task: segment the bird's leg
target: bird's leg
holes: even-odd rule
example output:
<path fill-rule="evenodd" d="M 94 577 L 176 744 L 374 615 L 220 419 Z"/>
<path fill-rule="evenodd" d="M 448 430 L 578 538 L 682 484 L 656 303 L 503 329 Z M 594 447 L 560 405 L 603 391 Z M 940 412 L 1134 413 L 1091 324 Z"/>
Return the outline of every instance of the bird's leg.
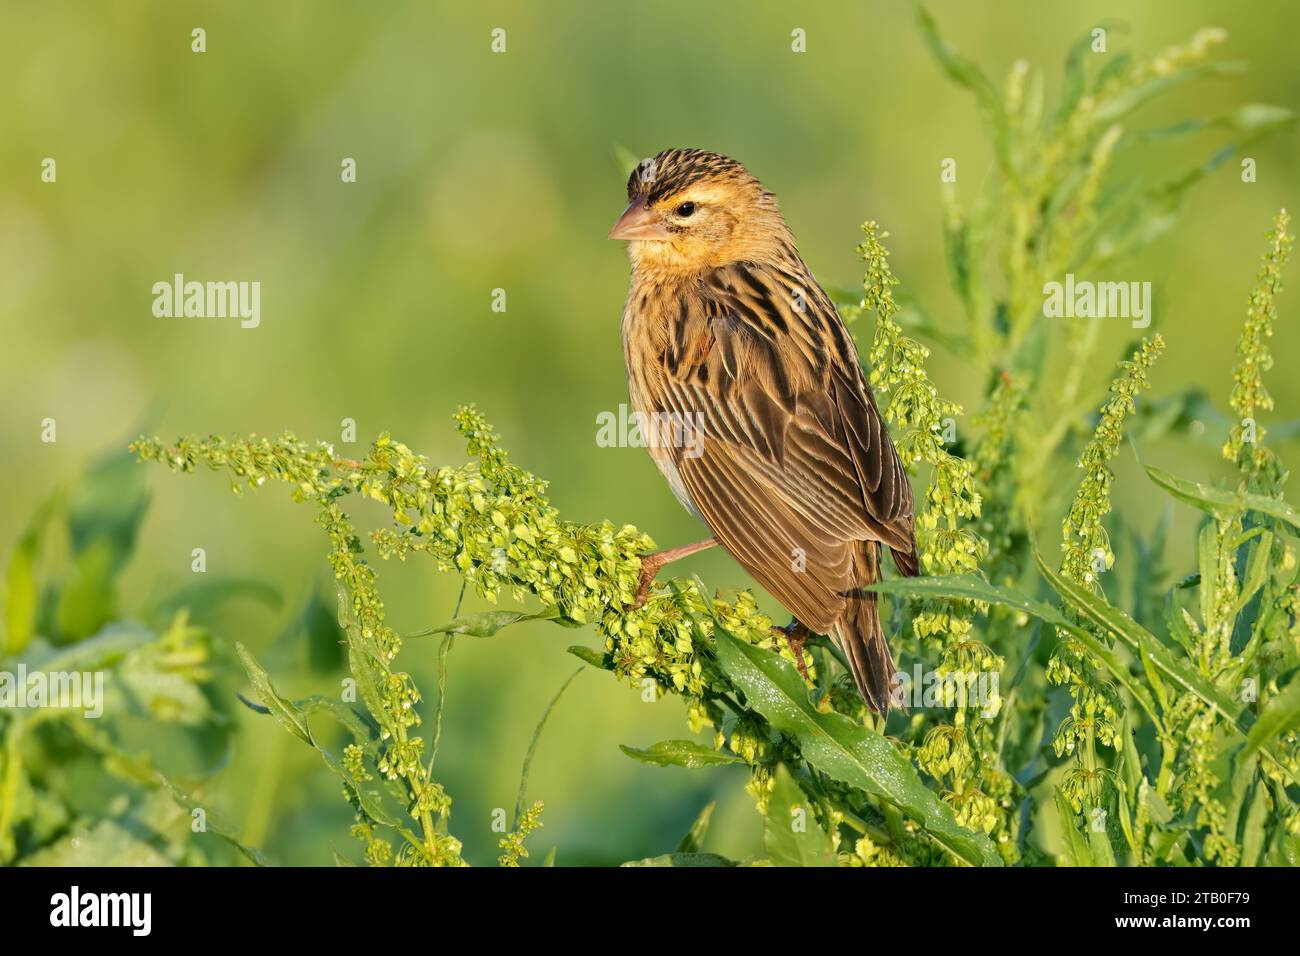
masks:
<path fill-rule="evenodd" d="M 702 541 L 656 552 L 642 557 L 638 588 L 635 600 L 631 607 L 634 610 L 643 606 L 648 598 L 650 587 L 659 571 L 667 564 L 717 545 L 717 538 L 711 537 Z"/>
<path fill-rule="evenodd" d="M 793 618 L 789 625 L 782 627 L 773 625 L 772 630 L 786 638 L 789 647 L 794 657 L 798 669 L 805 680 L 810 680 L 803 654 L 803 647 L 810 634 L 809 629 Z"/>

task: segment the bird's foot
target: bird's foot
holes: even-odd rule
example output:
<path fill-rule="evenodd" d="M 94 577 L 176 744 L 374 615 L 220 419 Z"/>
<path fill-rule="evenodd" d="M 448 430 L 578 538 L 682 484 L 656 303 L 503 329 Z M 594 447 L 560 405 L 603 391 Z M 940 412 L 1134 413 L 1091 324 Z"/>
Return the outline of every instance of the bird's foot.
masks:
<path fill-rule="evenodd" d="M 666 565 L 672 562 L 715 546 L 719 542 L 714 538 L 709 538 L 702 541 L 648 554 L 642 557 L 637 592 L 633 603 L 629 606 L 632 611 L 642 607 L 648 599 L 650 589 L 659 571 Z"/>
<path fill-rule="evenodd" d="M 797 668 L 806 682 L 810 680 L 805 661 L 803 651 L 804 645 L 809 636 L 808 629 L 793 618 L 789 625 L 782 627 L 773 625 L 771 629 L 785 638 L 794 657 Z"/>
<path fill-rule="evenodd" d="M 644 606 L 648 598 L 650 589 L 658 573 L 664 563 L 658 554 L 651 554 L 642 558 L 638 582 L 638 587 L 634 601 L 630 606 L 630 610 L 637 610 Z"/>

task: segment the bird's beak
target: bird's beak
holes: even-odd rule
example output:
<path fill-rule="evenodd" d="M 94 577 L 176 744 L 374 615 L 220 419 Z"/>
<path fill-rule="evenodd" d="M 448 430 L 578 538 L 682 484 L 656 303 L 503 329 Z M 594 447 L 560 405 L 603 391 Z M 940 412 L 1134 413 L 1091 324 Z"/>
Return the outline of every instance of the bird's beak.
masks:
<path fill-rule="evenodd" d="M 643 199 L 638 199 L 629 205 L 611 229 L 607 237 L 612 240 L 667 240 L 670 236 L 658 213 L 646 205 Z"/>

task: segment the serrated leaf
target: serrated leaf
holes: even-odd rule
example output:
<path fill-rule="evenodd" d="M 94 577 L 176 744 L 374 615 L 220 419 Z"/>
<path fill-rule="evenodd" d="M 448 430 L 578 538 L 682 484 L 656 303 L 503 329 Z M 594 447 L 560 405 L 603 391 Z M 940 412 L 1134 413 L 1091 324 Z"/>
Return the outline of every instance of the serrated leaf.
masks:
<path fill-rule="evenodd" d="M 715 625 L 715 639 L 719 661 L 733 685 L 745 694 L 747 702 L 778 730 L 797 738 L 805 761 L 822 772 L 895 806 L 922 826 L 930 836 L 961 859 L 974 865 L 1002 866 L 1001 858 L 987 837 L 958 825 L 949 808 L 923 783 L 915 767 L 890 742 L 876 732 L 837 713 L 820 713 L 810 702 L 808 692 L 794 665 L 772 652 L 740 640 Z"/>
<path fill-rule="evenodd" d="M 692 768 L 727 765 L 744 762 L 739 757 L 690 740 L 666 740 L 654 744 L 648 748 L 642 749 L 620 744 L 620 748 L 627 756 L 644 763 L 659 766 L 678 766 Z"/>
<path fill-rule="evenodd" d="M 1283 500 L 1247 492 L 1230 491 L 1211 487 L 1175 477 L 1155 467 L 1147 466 L 1146 471 L 1151 480 L 1174 497 L 1201 510 L 1221 518 L 1227 518 L 1248 509 L 1258 511 L 1284 522 L 1300 532 L 1300 512 Z"/>

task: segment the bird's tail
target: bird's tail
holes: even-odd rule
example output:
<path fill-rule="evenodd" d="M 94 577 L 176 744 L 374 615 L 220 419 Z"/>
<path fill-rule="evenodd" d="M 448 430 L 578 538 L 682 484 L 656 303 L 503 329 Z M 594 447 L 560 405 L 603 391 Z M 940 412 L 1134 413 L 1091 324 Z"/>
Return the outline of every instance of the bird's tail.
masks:
<path fill-rule="evenodd" d="M 845 610 L 832 629 L 832 637 L 844 652 L 858 688 L 869 707 L 876 712 L 886 716 L 889 709 L 896 671 L 879 619 L 876 594 L 855 589 L 848 594 Z M 877 542 L 863 541 L 854 557 L 854 579 L 860 586 L 881 580 L 879 546 Z"/>

